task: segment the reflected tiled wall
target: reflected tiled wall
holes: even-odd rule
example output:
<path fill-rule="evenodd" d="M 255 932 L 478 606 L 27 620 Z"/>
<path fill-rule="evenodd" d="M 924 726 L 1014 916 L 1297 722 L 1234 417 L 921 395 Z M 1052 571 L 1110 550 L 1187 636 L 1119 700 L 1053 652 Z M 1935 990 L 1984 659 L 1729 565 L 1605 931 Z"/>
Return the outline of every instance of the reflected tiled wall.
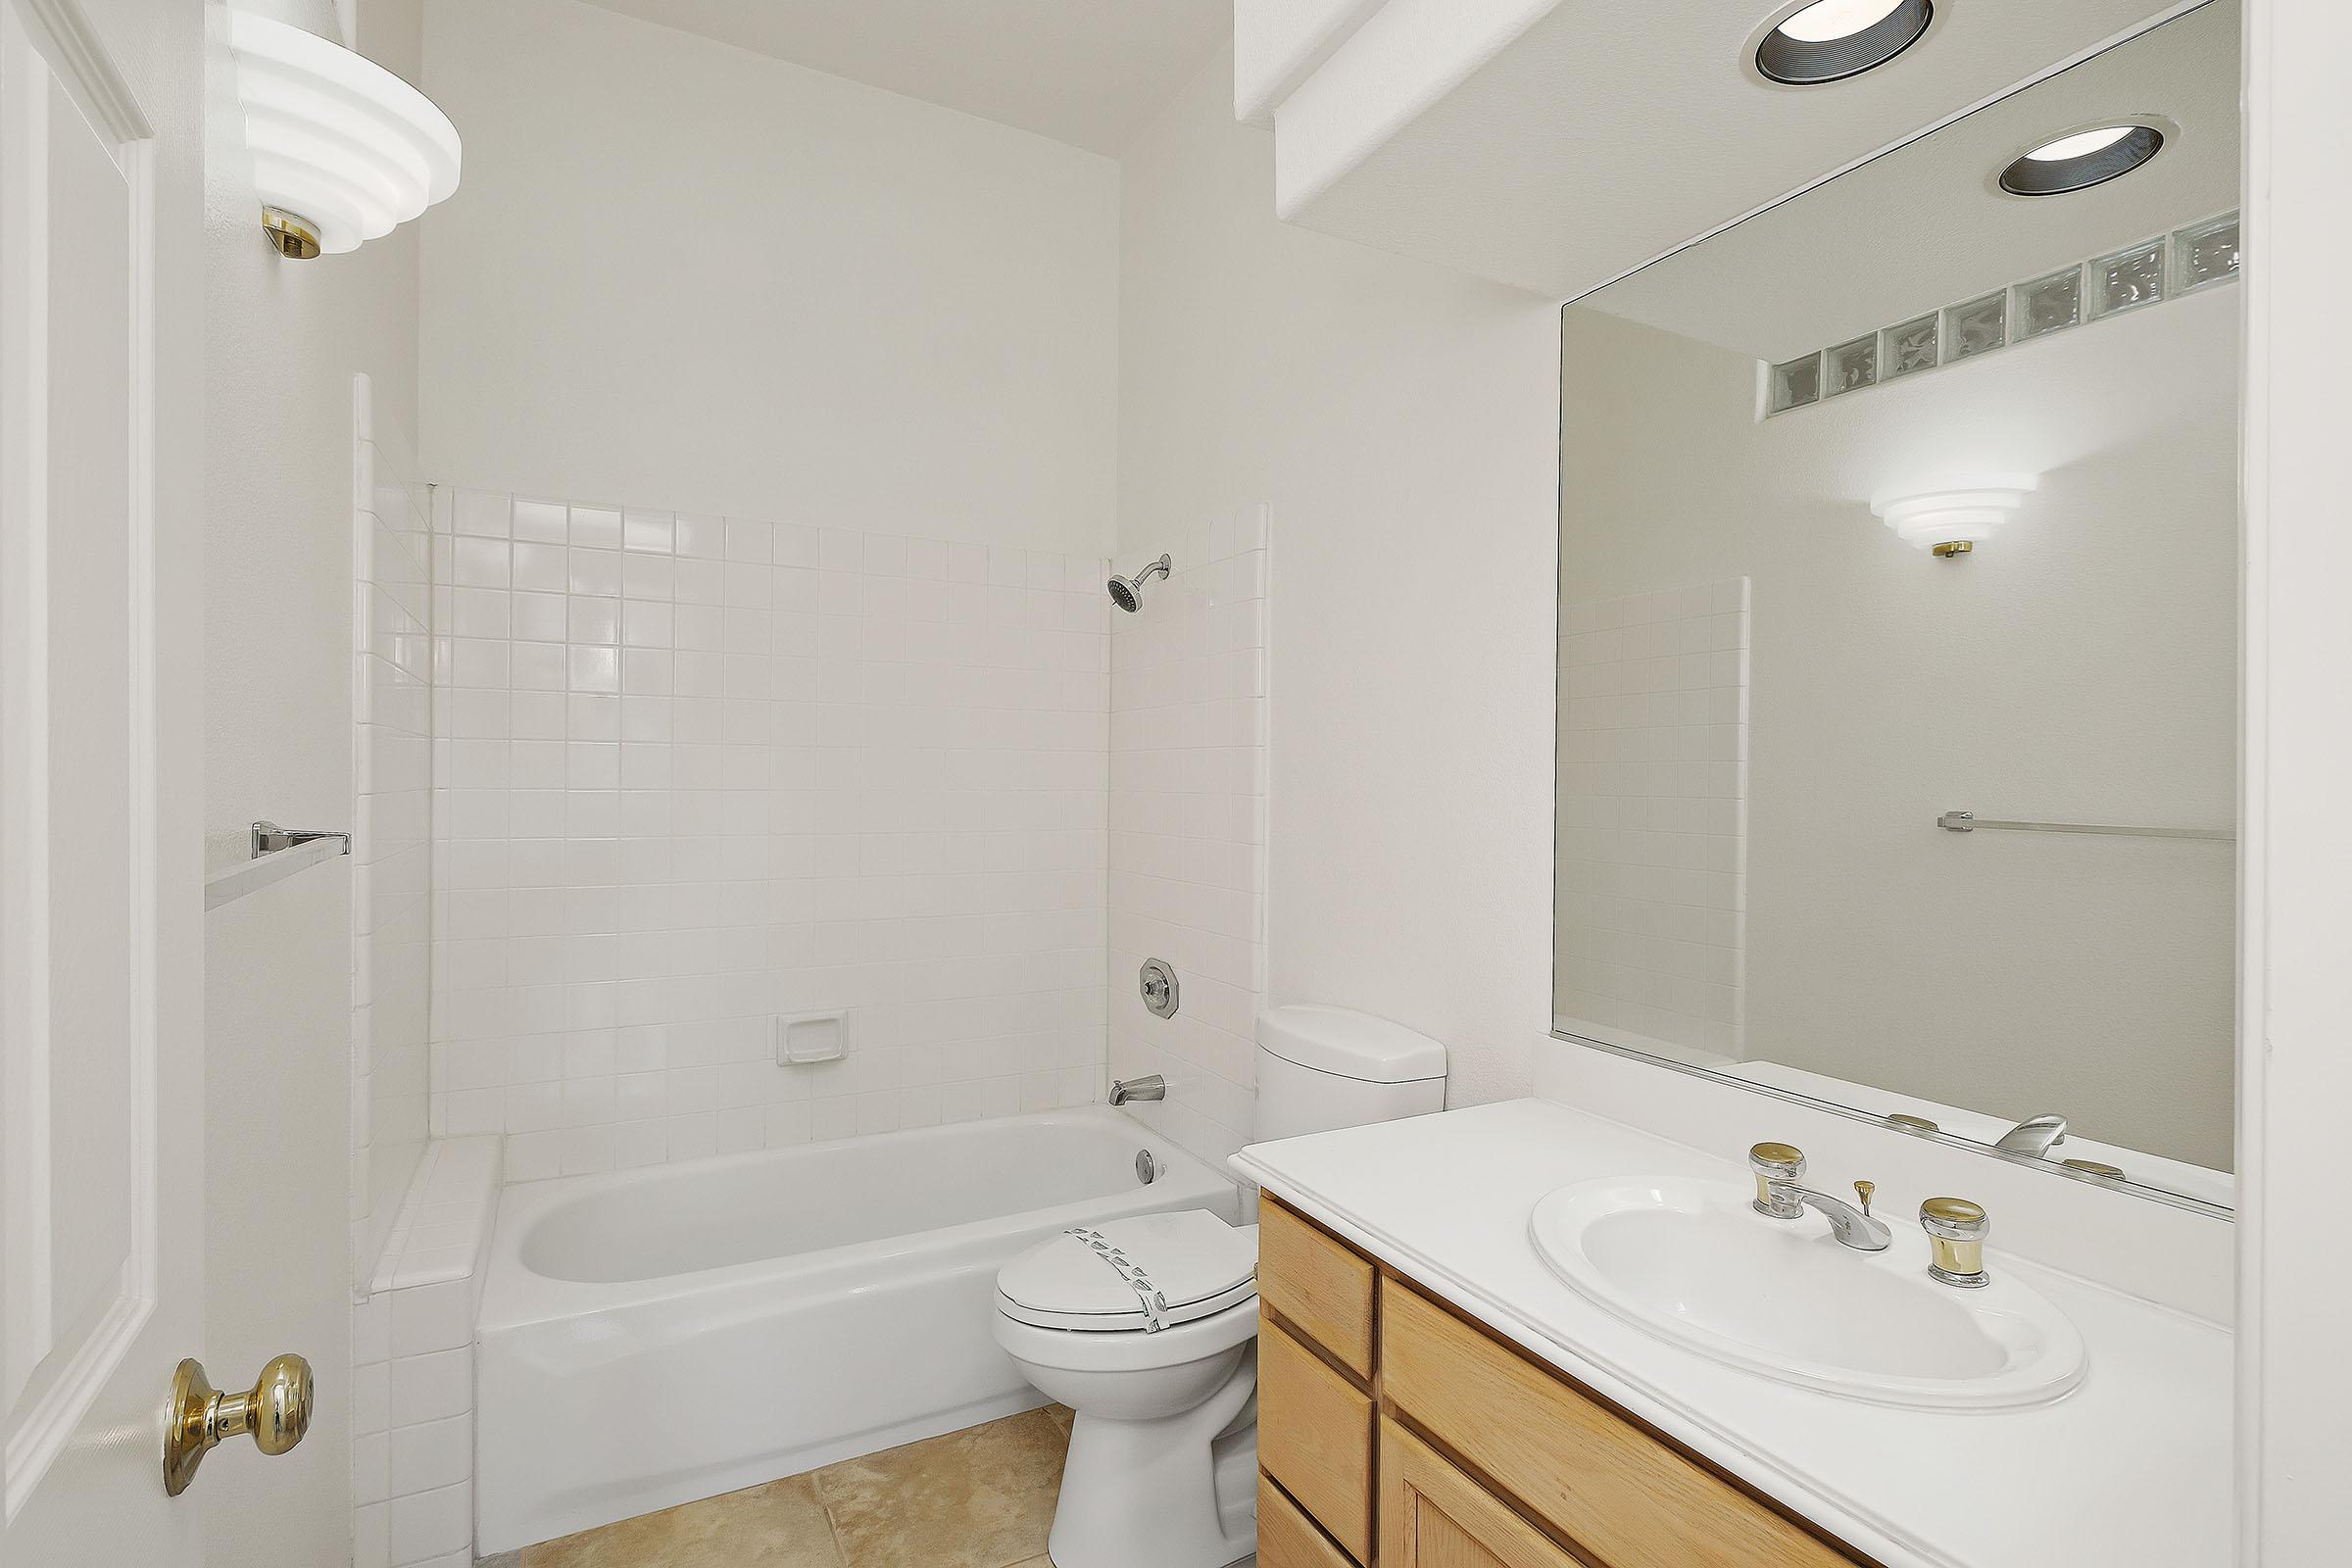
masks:
<path fill-rule="evenodd" d="M 1629 1045 L 1662 1044 L 1739 1060 L 1743 1032 L 1744 932 L 1749 584 L 1744 578 L 1562 607 L 1559 667 L 1557 951 L 1554 1008 L 1559 1026 Z"/>
<path fill-rule="evenodd" d="M 1086 1102 L 1102 1095 L 1108 612 L 1101 560 L 804 527 L 446 491 L 434 516 L 437 612 L 432 1130 L 438 1135 L 506 1132 L 508 1179 L 522 1180 Z M 851 1051 L 843 1061 L 783 1068 L 771 1056 L 772 1014 L 847 1008 Z"/>
<path fill-rule="evenodd" d="M 1170 1083 L 1167 1101 L 1129 1107 L 1162 1134 L 1216 1165 L 1250 1139 L 1254 1100 L 1254 1019 L 1264 989 L 1268 540 L 1265 509 L 1211 527 L 1205 560 L 1176 563 L 1172 581 L 1151 585 L 1140 612 L 1114 616 L 1112 637 L 1109 1004 L 1113 1077 L 1163 1073 Z M 1138 967 L 1156 955 L 1179 972 L 1181 1006 L 1175 1018 L 1158 1019 L 1144 1007 L 1137 986 Z"/>
<path fill-rule="evenodd" d="M 417 479 L 409 438 L 392 412 L 375 409 L 368 377 L 354 380 L 353 644 L 354 762 L 351 1250 L 355 1292 L 366 1294 L 424 1150 L 428 1111 L 428 1047 L 431 687 L 430 489 Z M 392 1500 L 396 1470 L 415 1492 L 430 1491 L 417 1478 L 438 1475 L 457 1458 L 470 1469 L 469 1434 L 435 1433 L 442 1451 L 420 1467 L 421 1434 L 394 1434 L 387 1366 L 394 1302 L 380 1292 L 355 1305 L 351 1348 L 353 1559 L 358 1568 L 469 1562 L 470 1522 L 464 1501 L 445 1496 L 400 1508 L 402 1555 L 396 1555 Z M 419 1526 L 418 1512 L 455 1506 L 465 1531 Z"/>
<path fill-rule="evenodd" d="M 416 479 L 412 449 L 395 419 L 374 411 L 368 379 L 355 376 L 354 646 L 355 782 L 353 1038 L 354 1042 L 352 1211 L 355 1283 L 363 1286 L 417 1162 L 427 1123 L 431 690 L 430 686 L 429 487 Z"/>

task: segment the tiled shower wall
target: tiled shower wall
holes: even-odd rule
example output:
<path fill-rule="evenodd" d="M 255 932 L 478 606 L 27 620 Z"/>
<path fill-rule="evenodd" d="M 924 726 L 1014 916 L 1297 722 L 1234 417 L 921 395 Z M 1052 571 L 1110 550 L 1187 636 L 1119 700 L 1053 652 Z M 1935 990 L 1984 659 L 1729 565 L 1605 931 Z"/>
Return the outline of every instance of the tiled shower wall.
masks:
<path fill-rule="evenodd" d="M 510 1181 L 1094 1102 L 1103 1087 L 1108 634 L 1102 561 L 794 525 L 442 491 L 435 509 L 434 933 L 431 1124 L 436 1135 L 505 1132 Z M 845 1010 L 850 1053 L 838 1062 L 782 1067 L 773 1060 L 770 1019 L 778 1013 Z"/>
<path fill-rule="evenodd" d="M 1177 562 L 1172 580 L 1149 585 L 1141 612 L 1113 616 L 1110 748 L 1110 1059 L 1114 1077 L 1165 1074 L 1168 1098 L 1129 1107 L 1156 1130 L 1216 1166 L 1250 1139 L 1254 1102 L 1255 1016 L 1265 986 L 1268 515 L 1261 506 L 1209 529 L 1205 559 Z M 1147 956 L 1161 956 L 1179 973 L 1181 1006 L 1169 1020 L 1152 1016 L 1141 1001 L 1136 974 Z"/>
<path fill-rule="evenodd" d="M 430 686 L 429 488 L 416 478 L 412 447 L 394 416 L 374 409 L 369 379 L 354 377 L 354 888 L 352 1148 L 351 1221 L 355 1285 L 364 1290 L 418 1160 L 427 1126 L 431 691 Z"/>
<path fill-rule="evenodd" d="M 1554 1011 L 1560 1027 L 1631 1045 L 1661 1045 L 1740 1060 L 1743 1023 L 1749 582 L 1743 578 L 1562 607 L 1559 659 L 1557 948 Z"/>

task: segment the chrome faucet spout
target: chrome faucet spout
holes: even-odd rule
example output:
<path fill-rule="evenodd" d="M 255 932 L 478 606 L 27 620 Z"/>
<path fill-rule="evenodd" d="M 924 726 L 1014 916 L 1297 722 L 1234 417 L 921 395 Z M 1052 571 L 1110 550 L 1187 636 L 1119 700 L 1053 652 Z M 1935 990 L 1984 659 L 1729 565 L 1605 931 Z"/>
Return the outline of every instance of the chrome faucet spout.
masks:
<path fill-rule="evenodd" d="M 1164 1100 L 1166 1092 L 1164 1076 L 1158 1073 L 1131 1080 L 1113 1082 L 1109 1095 L 1109 1104 L 1115 1107 L 1132 1102 L 1154 1102 Z"/>
<path fill-rule="evenodd" d="M 1842 1246 L 1859 1250 L 1876 1251 L 1887 1249 L 1892 1234 L 1886 1224 L 1844 1200 L 1808 1189 L 1798 1188 L 1791 1194 L 1798 1203 L 1818 1210 L 1830 1221 L 1833 1238 Z"/>
<path fill-rule="evenodd" d="M 1857 1190 L 1865 1204 L 1861 1208 L 1797 1184 L 1806 1169 L 1803 1153 L 1792 1147 L 1769 1142 L 1750 1149 L 1749 1163 L 1756 1180 L 1756 1197 L 1750 1206 L 1766 1217 L 1784 1221 L 1800 1218 L 1808 1206 L 1822 1213 L 1830 1222 L 1833 1237 L 1841 1247 L 1874 1252 L 1888 1248 L 1891 1237 L 1890 1227 L 1869 1214 L 1867 1205 L 1875 1185 L 1857 1182 Z"/>
<path fill-rule="evenodd" d="M 2046 1158 L 2053 1147 L 2066 1141 L 2069 1127 L 2064 1117 L 2056 1114 L 2041 1114 L 2019 1123 L 1997 1141 L 1994 1147 L 2000 1152 L 2023 1154 L 2037 1158 Z"/>

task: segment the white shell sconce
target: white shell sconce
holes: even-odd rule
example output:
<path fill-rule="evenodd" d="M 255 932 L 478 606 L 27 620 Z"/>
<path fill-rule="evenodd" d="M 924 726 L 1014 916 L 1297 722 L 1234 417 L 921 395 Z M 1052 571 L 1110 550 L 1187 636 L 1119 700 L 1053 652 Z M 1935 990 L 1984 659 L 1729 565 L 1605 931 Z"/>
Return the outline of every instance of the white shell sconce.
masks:
<path fill-rule="evenodd" d="M 2037 488 L 2038 479 L 2031 475 L 2004 475 L 1934 490 L 1883 494 L 1872 501 L 1871 510 L 1905 542 L 1947 560 L 1971 553 L 1975 544 L 1986 539 L 2021 507 L 2026 497 Z"/>
<path fill-rule="evenodd" d="M 227 15 L 227 36 L 266 228 L 280 253 L 295 259 L 349 252 L 418 215 L 456 190 L 460 177 L 461 142 L 453 123 L 429 99 L 396 74 L 342 45 L 269 16 L 234 8 Z"/>

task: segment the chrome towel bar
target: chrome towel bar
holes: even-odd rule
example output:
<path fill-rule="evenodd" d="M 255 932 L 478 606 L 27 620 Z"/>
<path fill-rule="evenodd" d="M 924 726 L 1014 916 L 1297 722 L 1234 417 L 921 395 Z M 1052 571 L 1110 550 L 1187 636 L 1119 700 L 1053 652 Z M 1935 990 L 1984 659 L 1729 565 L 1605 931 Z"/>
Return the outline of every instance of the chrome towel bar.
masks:
<path fill-rule="evenodd" d="M 283 829 L 266 819 L 251 824 L 251 858 L 206 876 L 204 905 L 208 912 L 312 865 L 351 854 L 351 836 L 348 832 Z"/>
<path fill-rule="evenodd" d="M 2066 833 L 2222 841 L 2233 841 L 2237 835 L 2230 830 L 2087 824 L 2019 820 L 1983 819 L 1966 810 L 1953 810 L 1936 817 L 1936 825 L 1949 832 L 1960 833 L 1986 830 Z"/>

